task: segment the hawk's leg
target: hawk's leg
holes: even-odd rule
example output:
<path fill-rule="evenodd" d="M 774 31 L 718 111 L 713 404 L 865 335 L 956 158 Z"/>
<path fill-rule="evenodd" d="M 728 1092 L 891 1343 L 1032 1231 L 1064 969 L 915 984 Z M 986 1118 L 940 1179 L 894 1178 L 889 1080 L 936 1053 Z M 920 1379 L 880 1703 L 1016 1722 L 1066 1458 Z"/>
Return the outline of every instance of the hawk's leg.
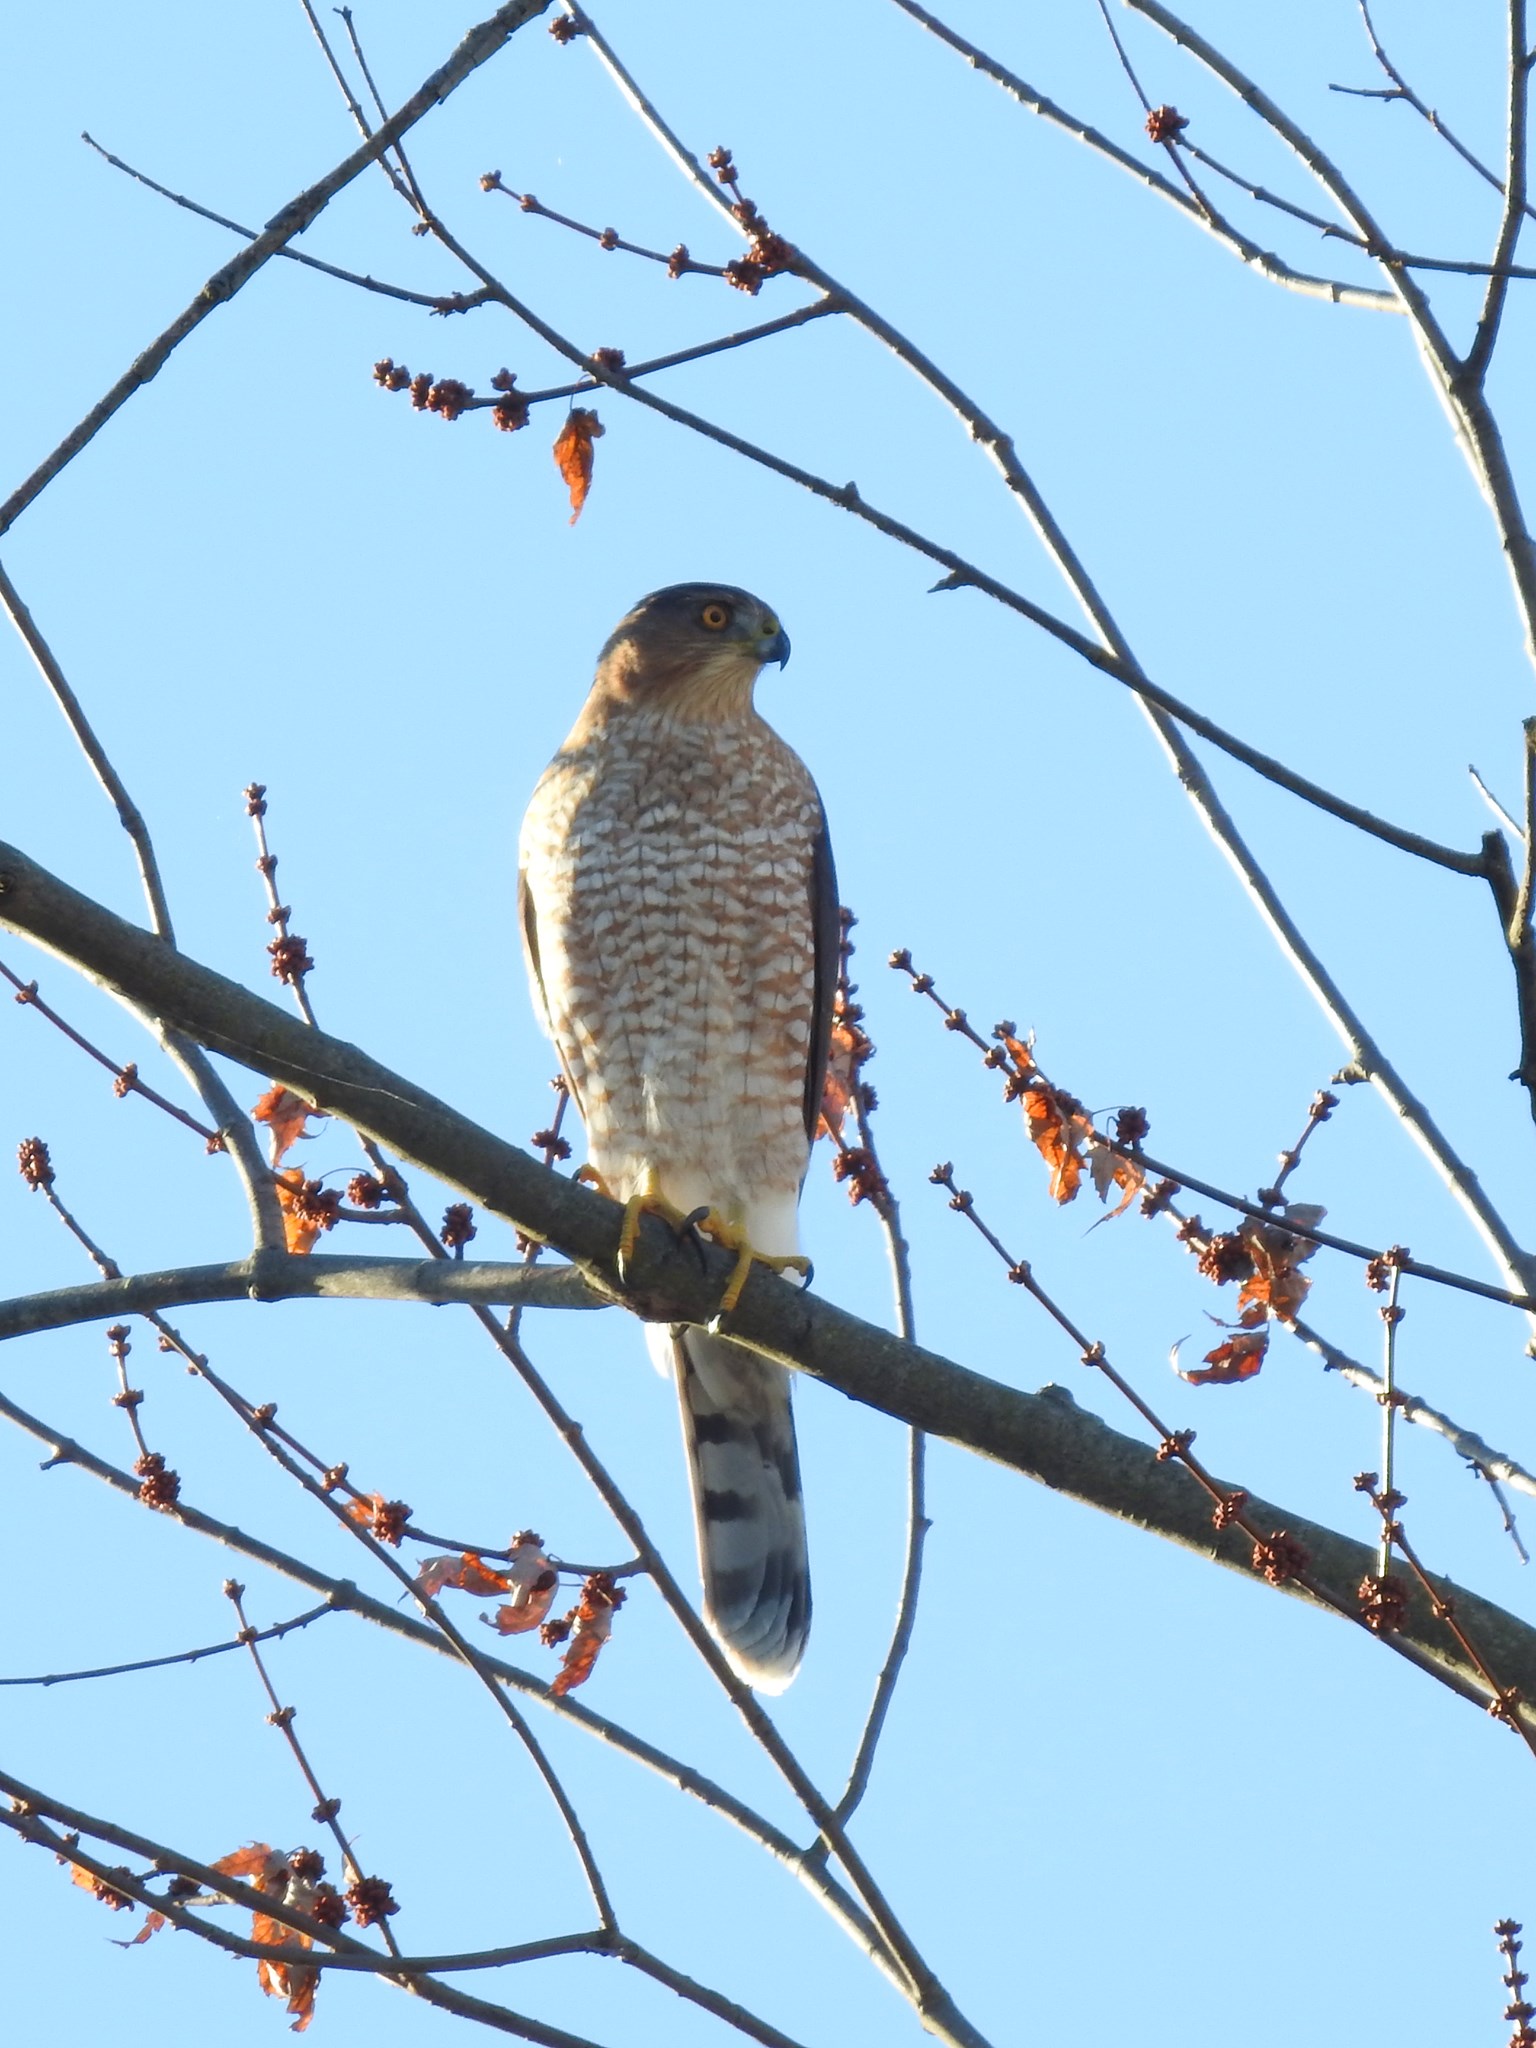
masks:
<path fill-rule="evenodd" d="M 737 1254 L 736 1264 L 727 1283 L 717 1311 L 717 1320 L 730 1314 L 737 1305 L 754 1261 L 764 1264 L 780 1274 L 791 1269 L 802 1274 L 808 1287 L 813 1276 L 812 1263 L 802 1255 L 773 1255 L 758 1250 L 750 1243 L 741 1227 L 713 1210 L 698 1219 L 700 1229 L 716 1242 Z"/>

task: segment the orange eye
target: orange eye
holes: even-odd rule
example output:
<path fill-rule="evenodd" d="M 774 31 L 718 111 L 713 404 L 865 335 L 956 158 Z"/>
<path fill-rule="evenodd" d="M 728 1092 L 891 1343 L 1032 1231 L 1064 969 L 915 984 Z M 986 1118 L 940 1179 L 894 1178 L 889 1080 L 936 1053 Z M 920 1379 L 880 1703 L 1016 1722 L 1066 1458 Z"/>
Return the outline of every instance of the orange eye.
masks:
<path fill-rule="evenodd" d="M 704 627 L 711 631 L 719 631 L 725 628 L 729 622 L 731 614 L 726 606 L 716 603 L 705 605 L 700 614 L 700 620 Z"/>

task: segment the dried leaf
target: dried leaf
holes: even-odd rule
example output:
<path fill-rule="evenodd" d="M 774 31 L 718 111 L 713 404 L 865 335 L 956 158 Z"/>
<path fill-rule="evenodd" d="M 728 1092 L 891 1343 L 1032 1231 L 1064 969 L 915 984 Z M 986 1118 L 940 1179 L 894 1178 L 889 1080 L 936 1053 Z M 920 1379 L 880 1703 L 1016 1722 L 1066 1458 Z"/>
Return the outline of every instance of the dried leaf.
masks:
<path fill-rule="evenodd" d="M 568 488 L 572 508 L 570 523 L 574 525 L 581 514 L 591 486 L 594 456 L 593 442 L 605 432 L 595 411 L 577 406 L 570 411 L 554 444 L 553 457 Z"/>
<path fill-rule="evenodd" d="M 268 1880 L 283 1870 L 285 1857 L 265 1843 L 254 1843 L 213 1861 L 210 1867 L 222 1873 L 265 1887 Z"/>
<path fill-rule="evenodd" d="M 71 1883 L 92 1893 L 95 1898 L 115 1911 L 135 1908 L 137 1902 L 104 1879 L 79 1865 L 70 1863 Z"/>
<path fill-rule="evenodd" d="M 264 1843 L 254 1843 L 214 1861 L 212 1869 L 245 1880 L 297 1910 L 311 1913 L 315 1899 L 315 1883 L 293 1871 L 291 1860 Z M 311 1967 L 261 1959 L 257 1965 L 258 1984 L 265 1994 L 287 1999 L 287 2011 L 294 2016 L 292 2032 L 305 2032 L 313 2016 L 319 1972 Z M 311 1947 L 311 1937 L 261 1912 L 253 1913 L 252 1940 L 262 1945 Z"/>
<path fill-rule="evenodd" d="M 333 1191 L 320 1190 L 316 1182 L 307 1179 L 299 1167 L 282 1170 L 275 1175 L 276 1191 L 283 1221 L 288 1252 L 300 1256 L 308 1255 L 319 1237 L 334 1225 L 339 1196 Z"/>
<path fill-rule="evenodd" d="M 274 1084 L 252 1108 L 250 1113 L 254 1121 L 269 1126 L 272 1164 L 278 1166 L 291 1146 L 312 1136 L 305 1126 L 309 1117 L 325 1115 L 280 1084 Z"/>
<path fill-rule="evenodd" d="M 158 1910 L 152 1910 L 148 1914 L 144 1925 L 131 1939 L 114 1944 L 125 1948 L 140 1945 L 145 1942 L 167 1924 L 166 1916 Z"/>
<path fill-rule="evenodd" d="M 389 1501 L 379 1492 L 351 1499 L 345 1511 L 348 1517 L 363 1526 L 379 1542 L 398 1548 L 412 1511 L 402 1500 Z"/>
<path fill-rule="evenodd" d="M 624 1602 L 625 1594 L 606 1573 L 596 1573 L 585 1581 L 578 1605 L 566 1619 L 574 1624 L 560 1670 L 551 1684 L 552 1695 L 562 1696 L 585 1682 L 590 1675 L 599 1652 L 611 1633 L 614 1611 Z"/>
<path fill-rule="evenodd" d="M 499 1607 L 489 1619 L 498 1632 L 505 1635 L 528 1632 L 539 1626 L 546 1617 L 558 1584 L 558 1576 L 538 1540 L 532 1536 L 515 1541 L 509 1568 L 501 1583 L 512 1595 L 511 1600 Z"/>
<path fill-rule="evenodd" d="M 1117 1186 L 1123 1190 L 1122 1199 L 1100 1221 L 1111 1220 L 1123 1213 L 1142 1190 L 1146 1176 L 1144 1167 L 1136 1160 L 1123 1157 L 1101 1142 L 1094 1145 L 1089 1154 L 1089 1170 L 1094 1187 L 1101 1201 L 1107 1202 L 1112 1189 Z"/>
<path fill-rule="evenodd" d="M 1180 1377 L 1192 1385 L 1235 1383 L 1252 1378 L 1260 1371 L 1267 1350 L 1268 1332 L 1265 1327 L 1239 1329 L 1205 1356 L 1205 1368 L 1180 1372 Z"/>
<path fill-rule="evenodd" d="M 844 1120 L 852 1111 L 859 1069 L 870 1052 L 870 1040 L 860 1028 L 839 1020 L 833 1023 L 816 1137 L 829 1135 L 840 1142 Z"/>
<path fill-rule="evenodd" d="M 445 1555 L 425 1559 L 417 1572 L 415 1582 L 418 1590 L 428 1597 L 435 1597 L 447 1587 L 486 1595 L 507 1590 L 512 1582 L 509 1575 L 486 1565 L 477 1553 L 465 1552 L 460 1556 Z"/>
<path fill-rule="evenodd" d="M 1079 1189 L 1083 1162 L 1081 1146 L 1095 1135 L 1091 1125 L 1070 1099 L 1047 1087 L 1037 1086 L 1026 1089 L 1021 1097 L 1029 1136 L 1052 1170 L 1049 1191 L 1053 1200 L 1063 1204 L 1073 1200 Z"/>
<path fill-rule="evenodd" d="M 1254 1265 L 1253 1275 L 1243 1283 L 1238 1299 L 1240 1308 L 1249 1312 L 1246 1321 L 1266 1314 L 1284 1322 L 1296 1316 L 1309 1290 L 1310 1278 L 1296 1270 L 1319 1249 L 1314 1241 L 1295 1236 L 1283 1226 L 1288 1220 L 1308 1229 L 1315 1228 L 1327 1211 L 1316 1203 L 1287 1205 L 1274 1222 L 1247 1221 L 1241 1233 Z"/>

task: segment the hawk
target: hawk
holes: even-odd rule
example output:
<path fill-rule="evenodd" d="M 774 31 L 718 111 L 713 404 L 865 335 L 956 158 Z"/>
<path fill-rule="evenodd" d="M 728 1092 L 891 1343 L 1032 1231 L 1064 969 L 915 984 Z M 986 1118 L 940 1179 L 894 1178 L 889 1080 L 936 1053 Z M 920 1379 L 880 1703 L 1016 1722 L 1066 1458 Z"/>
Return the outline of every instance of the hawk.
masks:
<path fill-rule="evenodd" d="M 790 644 L 773 611 L 741 588 L 694 582 L 654 591 L 629 612 L 602 647 L 591 692 L 573 730 L 539 782 L 521 829 L 521 923 L 532 989 L 586 1128 L 592 1177 L 629 1208 L 624 1244 L 632 1246 L 641 1208 L 695 1221 L 740 1254 L 723 1306 L 733 1306 L 751 1257 L 798 1267 L 797 1206 L 820 1110 L 838 962 L 837 890 L 822 804 L 808 769 L 754 708 L 754 686 L 764 663 L 786 663 Z M 809 1629 L 811 1597 L 788 1372 L 725 1338 L 683 1326 L 649 1332 L 659 1365 L 676 1376 L 708 1623 L 735 1670 L 758 1690 L 779 1692 L 796 1673 Z"/>

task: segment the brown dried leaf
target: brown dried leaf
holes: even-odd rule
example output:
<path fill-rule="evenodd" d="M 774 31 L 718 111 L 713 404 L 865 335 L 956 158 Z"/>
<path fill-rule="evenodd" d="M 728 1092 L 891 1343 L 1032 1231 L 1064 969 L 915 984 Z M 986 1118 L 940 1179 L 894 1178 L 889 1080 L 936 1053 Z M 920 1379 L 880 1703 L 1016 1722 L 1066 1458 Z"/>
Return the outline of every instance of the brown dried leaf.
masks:
<path fill-rule="evenodd" d="M 859 1069 L 870 1050 L 869 1038 L 855 1025 L 836 1020 L 832 1027 L 817 1133 L 818 1138 L 829 1135 L 841 1141 L 843 1122 L 852 1111 Z"/>
<path fill-rule="evenodd" d="M 280 1084 L 274 1084 L 252 1108 L 250 1113 L 254 1121 L 269 1126 L 272 1165 L 278 1165 L 292 1145 L 314 1135 L 305 1128 L 309 1117 L 325 1115 Z"/>
<path fill-rule="evenodd" d="M 1179 1376 L 1191 1385 L 1235 1383 L 1252 1378 L 1261 1370 L 1268 1344 L 1268 1330 L 1262 1328 L 1237 1330 L 1222 1343 L 1205 1355 L 1205 1367 L 1180 1372 Z"/>
<path fill-rule="evenodd" d="M 572 510 L 570 523 L 574 525 L 581 514 L 591 486 L 594 457 L 593 442 L 605 432 L 595 411 L 575 406 L 569 413 L 554 444 L 553 457 L 568 488 Z"/>
<path fill-rule="evenodd" d="M 122 1947 L 137 1946 L 145 1942 L 167 1924 L 166 1916 L 158 1910 L 153 1910 L 148 1913 L 144 1926 L 130 1939 L 116 1944 Z"/>
<path fill-rule="evenodd" d="M 1316 1253 L 1318 1246 L 1312 1240 L 1296 1237 L 1283 1226 L 1287 1220 L 1308 1229 L 1315 1228 L 1327 1212 L 1318 1204 L 1286 1205 L 1274 1222 L 1247 1221 L 1241 1234 L 1253 1261 L 1254 1275 L 1244 1283 L 1238 1296 L 1239 1308 L 1248 1312 L 1245 1321 L 1266 1314 L 1282 1321 L 1291 1321 L 1298 1312 L 1310 1288 L 1310 1278 L 1296 1270 Z"/>
<path fill-rule="evenodd" d="M 301 1168 L 282 1169 L 276 1176 L 276 1192 L 282 1216 L 287 1250 L 294 1255 L 307 1256 L 327 1226 L 313 1211 L 305 1198 L 306 1180 Z"/>
<path fill-rule="evenodd" d="M 251 1843 L 245 1847 L 214 1860 L 210 1867 L 220 1872 L 249 1882 L 263 1888 L 270 1888 L 268 1881 L 283 1871 L 286 1862 L 283 1854 L 262 1843 Z"/>
<path fill-rule="evenodd" d="M 1146 1177 L 1145 1169 L 1138 1161 L 1121 1157 L 1102 1142 L 1092 1146 L 1089 1156 L 1090 1177 L 1101 1202 L 1107 1202 L 1112 1189 L 1117 1186 L 1123 1190 L 1122 1199 L 1100 1221 L 1111 1220 L 1123 1213 L 1142 1190 Z"/>
<path fill-rule="evenodd" d="M 379 1491 L 353 1499 L 346 1507 L 346 1515 L 366 1529 L 377 1541 L 398 1548 L 412 1511 L 402 1500 L 387 1501 Z"/>
<path fill-rule="evenodd" d="M 474 1592 L 483 1596 L 508 1590 L 512 1583 L 510 1575 L 486 1565 L 476 1552 L 464 1552 L 461 1556 L 444 1555 L 424 1560 L 415 1576 L 416 1587 L 428 1597 L 434 1597 L 447 1587 Z"/>
<path fill-rule="evenodd" d="M 1094 1135 L 1091 1124 L 1074 1108 L 1069 1108 L 1054 1090 L 1041 1085 L 1025 1089 L 1022 1100 L 1029 1137 L 1051 1168 L 1050 1195 L 1061 1205 L 1074 1199 L 1080 1184 L 1083 1161 L 1081 1146 Z"/>
<path fill-rule="evenodd" d="M 626 1596 L 606 1573 L 596 1573 L 585 1581 L 578 1605 L 568 1619 L 575 1623 L 559 1671 L 551 1685 L 552 1695 L 562 1696 L 583 1683 L 590 1675 L 599 1652 L 611 1633 L 613 1614 Z"/>
<path fill-rule="evenodd" d="M 69 1865 L 72 1884 L 88 1891 L 100 1902 L 106 1905 L 114 1911 L 135 1909 L 136 1901 L 103 1879 L 78 1864 Z"/>

